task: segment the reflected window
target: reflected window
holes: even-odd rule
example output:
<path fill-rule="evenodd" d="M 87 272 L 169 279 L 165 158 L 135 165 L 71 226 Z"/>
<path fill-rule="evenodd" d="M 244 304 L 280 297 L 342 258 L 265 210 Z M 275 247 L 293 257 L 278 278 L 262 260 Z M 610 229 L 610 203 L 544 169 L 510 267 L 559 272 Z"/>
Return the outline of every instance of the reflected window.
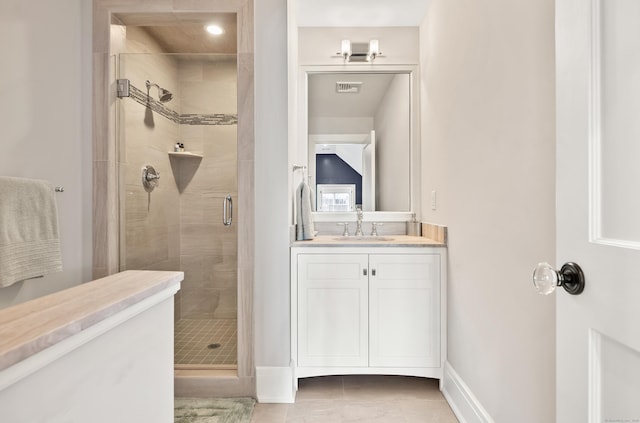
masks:
<path fill-rule="evenodd" d="M 355 184 L 317 184 L 317 199 L 318 211 L 355 211 L 355 206 L 356 188 Z"/>

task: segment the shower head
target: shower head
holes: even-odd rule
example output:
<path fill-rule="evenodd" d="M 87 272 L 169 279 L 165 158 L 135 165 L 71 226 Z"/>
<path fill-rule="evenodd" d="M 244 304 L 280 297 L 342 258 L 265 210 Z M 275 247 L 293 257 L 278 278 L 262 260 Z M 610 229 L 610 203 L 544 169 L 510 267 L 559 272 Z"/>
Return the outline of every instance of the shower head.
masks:
<path fill-rule="evenodd" d="M 147 93 L 148 97 L 149 95 L 149 91 L 151 86 L 155 86 L 158 90 L 158 95 L 159 101 L 163 103 L 167 102 L 171 100 L 173 96 L 171 92 L 161 87 L 157 84 L 153 83 L 148 80 L 146 81 Z"/>

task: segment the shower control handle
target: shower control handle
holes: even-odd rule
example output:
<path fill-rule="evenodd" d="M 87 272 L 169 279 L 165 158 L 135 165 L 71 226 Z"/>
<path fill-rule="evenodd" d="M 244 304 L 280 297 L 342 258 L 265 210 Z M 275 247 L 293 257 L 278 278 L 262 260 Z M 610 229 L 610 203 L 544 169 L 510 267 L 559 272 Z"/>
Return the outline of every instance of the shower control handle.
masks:
<path fill-rule="evenodd" d="M 160 173 L 158 172 L 155 174 L 154 174 L 147 172 L 145 176 L 145 177 L 147 181 L 158 180 L 160 179 Z"/>
<path fill-rule="evenodd" d="M 150 193 L 158 186 L 160 177 L 160 172 L 156 171 L 154 167 L 150 165 L 147 165 L 142 168 L 142 172 L 141 176 L 142 184 L 145 190 Z"/>
<path fill-rule="evenodd" d="M 227 195 L 224 200 L 223 203 L 223 223 L 225 226 L 229 226 L 232 224 L 233 214 L 233 203 L 231 195 Z"/>

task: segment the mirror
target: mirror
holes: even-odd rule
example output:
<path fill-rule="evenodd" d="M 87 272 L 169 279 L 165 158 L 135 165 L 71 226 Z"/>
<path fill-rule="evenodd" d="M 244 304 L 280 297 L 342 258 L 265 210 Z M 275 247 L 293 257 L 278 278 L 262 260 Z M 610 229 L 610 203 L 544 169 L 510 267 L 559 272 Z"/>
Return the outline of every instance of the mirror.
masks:
<path fill-rule="evenodd" d="M 411 211 L 411 172 L 412 118 L 411 71 L 345 71 L 335 72 L 320 71 L 307 73 L 307 141 L 309 183 L 315 194 L 315 212 L 333 212 L 354 211 L 359 206 L 365 211 L 406 212 Z"/>

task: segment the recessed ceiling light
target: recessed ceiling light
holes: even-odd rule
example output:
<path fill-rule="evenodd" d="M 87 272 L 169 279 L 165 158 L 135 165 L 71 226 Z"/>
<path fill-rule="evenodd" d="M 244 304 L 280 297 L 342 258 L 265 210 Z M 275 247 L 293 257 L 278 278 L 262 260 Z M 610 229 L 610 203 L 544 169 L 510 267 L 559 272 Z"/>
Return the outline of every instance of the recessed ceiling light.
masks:
<path fill-rule="evenodd" d="M 207 32 L 213 35 L 220 35 L 224 33 L 224 31 L 220 26 L 211 24 L 213 25 L 207 25 L 205 28 Z"/>

